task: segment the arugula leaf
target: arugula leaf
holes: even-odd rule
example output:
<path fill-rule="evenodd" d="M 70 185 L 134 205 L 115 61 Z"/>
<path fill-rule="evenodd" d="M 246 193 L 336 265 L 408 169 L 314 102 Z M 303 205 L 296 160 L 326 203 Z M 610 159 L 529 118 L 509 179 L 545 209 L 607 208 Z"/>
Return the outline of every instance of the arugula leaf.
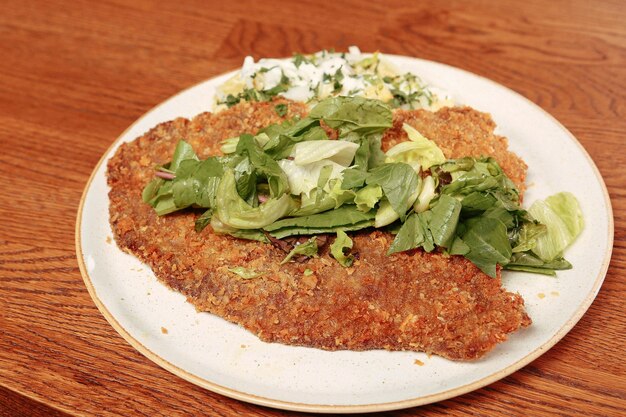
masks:
<path fill-rule="evenodd" d="M 159 191 L 164 184 L 165 180 L 161 178 L 155 178 L 149 182 L 144 188 L 142 192 L 142 199 L 144 202 L 154 206 L 156 198 L 159 196 Z"/>
<path fill-rule="evenodd" d="M 292 249 L 286 257 L 282 260 L 280 264 L 282 265 L 290 261 L 294 256 L 299 255 L 303 255 L 309 257 L 316 257 L 318 252 L 317 237 L 313 236 L 306 242 L 296 246 Z"/>
<path fill-rule="evenodd" d="M 406 217 L 406 212 L 413 203 L 413 201 L 408 202 L 413 193 L 414 194 L 419 183 L 419 180 L 414 170 L 409 165 L 402 163 L 386 163 L 372 170 L 366 180 L 367 185 L 380 185 L 386 197 L 393 209 L 398 215 L 403 222 Z"/>
<path fill-rule="evenodd" d="M 337 236 L 334 242 L 330 246 L 330 251 L 332 255 L 342 266 L 347 267 L 351 266 L 354 261 L 354 255 L 348 253 L 353 246 L 353 241 L 348 236 L 345 232 L 340 230 L 341 231 L 337 231 Z"/>
<path fill-rule="evenodd" d="M 511 246 L 508 239 L 506 226 L 499 220 L 487 217 L 483 217 L 478 219 L 464 234 L 462 237 L 463 242 L 469 247 L 469 251 L 465 256 L 489 276 L 496 277 L 496 264 L 504 265 L 508 264 L 512 254 Z"/>

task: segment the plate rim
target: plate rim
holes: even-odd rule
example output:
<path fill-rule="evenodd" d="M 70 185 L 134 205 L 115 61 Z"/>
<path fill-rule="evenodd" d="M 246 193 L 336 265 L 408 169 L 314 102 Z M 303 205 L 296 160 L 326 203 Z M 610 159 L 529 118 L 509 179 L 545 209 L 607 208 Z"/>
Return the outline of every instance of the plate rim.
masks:
<path fill-rule="evenodd" d="M 93 169 L 85 185 L 80 199 L 75 221 L 75 250 L 81 276 L 91 298 L 100 312 L 114 329 L 137 351 L 162 368 L 187 381 L 210 391 L 241 401 L 284 410 L 321 413 L 354 413 L 387 411 L 414 407 L 449 399 L 481 388 L 499 380 L 515 372 L 533 361 L 553 347 L 574 327 L 587 311 L 595 299 L 606 276 L 612 255 L 614 242 L 614 220 L 611 199 L 601 173 L 585 148 L 571 132 L 551 114 L 523 95 L 502 84 L 464 69 L 443 63 L 410 56 L 391 54 L 383 54 L 388 57 L 414 60 L 437 65 L 460 72 L 465 76 L 473 77 L 506 91 L 522 99 L 551 120 L 557 126 L 566 133 L 568 138 L 575 144 L 589 163 L 602 190 L 608 218 L 607 250 L 592 288 L 575 312 L 557 332 L 546 342 L 516 362 L 477 381 L 437 393 L 410 399 L 370 404 L 352 405 L 315 404 L 278 400 L 244 392 L 211 382 L 175 365 L 152 351 L 136 339 L 120 324 L 98 297 L 85 264 L 81 237 L 83 210 L 86 198 L 96 174 L 111 152 L 128 132 L 148 115 L 165 103 L 205 83 L 238 71 L 234 70 L 219 74 L 194 84 L 174 94 L 152 107 L 140 116 L 119 135 L 104 152 Z"/>

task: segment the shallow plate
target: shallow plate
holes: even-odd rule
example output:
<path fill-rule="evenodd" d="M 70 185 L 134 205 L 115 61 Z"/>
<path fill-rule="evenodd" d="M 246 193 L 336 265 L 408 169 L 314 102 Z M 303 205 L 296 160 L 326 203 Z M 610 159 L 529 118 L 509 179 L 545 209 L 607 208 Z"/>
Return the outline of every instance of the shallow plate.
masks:
<path fill-rule="evenodd" d="M 378 351 L 358 352 L 329 352 L 315 349 L 264 343 L 242 328 L 207 313 L 197 313 L 184 297 L 160 284 L 151 271 L 134 257 L 120 251 L 114 243 L 108 217 L 108 189 L 105 176 L 106 162 L 121 143 L 131 141 L 158 123 L 182 116 L 191 117 L 210 108 L 215 88 L 232 74 L 227 74 L 204 82 L 178 94 L 147 113 L 124 132 L 100 160 L 87 184 L 77 216 L 76 243 L 79 266 L 90 295 L 108 321 L 137 350 L 164 368 L 193 383 L 230 397 L 277 408 L 323 412 L 353 412 L 389 410 L 430 403 L 462 394 L 489 384 L 521 368 L 549 349 L 571 329 L 586 311 L 597 294 L 608 268 L 613 243 L 613 218 L 607 191 L 597 169 L 584 149 L 568 131 L 548 114 L 523 97 L 489 80 L 449 66 L 413 58 L 388 56 L 399 68 L 416 73 L 432 85 L 451 93 L 455 101 L 491 113 L 499 127 L 498 132 L 508 137 L 511 148 L 529 164 L 527 203 L 560 191 L 570 191 L 579 197 L 586 223 L 585 230 L 566 254 L 575 269 L 558 273 L 557 278 L 510 272 L 503 273 L 504 286 L 523 295 L 533 325 L 516 333 L 481 360 L 469 363 L 461 363 L 419 353 Z"/>

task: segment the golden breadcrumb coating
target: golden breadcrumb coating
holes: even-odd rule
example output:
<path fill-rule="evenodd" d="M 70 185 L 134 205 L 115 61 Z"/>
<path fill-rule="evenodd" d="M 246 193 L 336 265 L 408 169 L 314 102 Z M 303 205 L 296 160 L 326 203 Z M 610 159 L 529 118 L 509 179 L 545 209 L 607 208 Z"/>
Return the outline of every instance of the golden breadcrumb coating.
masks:
<path fill-rule="evenodd" d="M 242 326 L 266 341 L 336 350 L 343 349 L 359 350 L 376 349 L 423 351 L 456 360 L 469 360 L 481 357 L 514 331 L 531 323 L 521 297 L 502 288 L 500 277 L 490 278 L 463 257 L 414 250 L 389 256 L 385 254 L 394 236 L 378 230 L 358 232 L 352 235 L 357 259 L 352 267 L 344 268 L 330 256 L 326 246 L 317 258 L 279 265 L 286 253 L 272 245 L 214 234 L 209 226 L 198 234 L 193 227 L 199 212 L 188 210 L 160 217 L 141 198 L 142 189 L 154 176 L 154 166 L 170 161 L 177 141 L 183 139 L 190 143 L 201 158 L 216 154 L 221 140 L 247 132 L 254 133 L 264 126 L 281 120 L 274 107 L 277 102 L 289 103 L 287 118 L 307 113 L 303 104 L 280 100 L 272 103 L 242 103 L 217 114 L 203 113 L 191 120 L 177 119 L 157 126 L 133 142 L 122 144 L 108 163 L 107 177 L 110 188 L 110 220 L 118 246 L 148 264 L 163 283 L 185 295 L 198 311 L 210 312 Z M 384 135 L 384 149 L 407 137 L 401 128 L 403 122 L 409 123 L 437 143 L 448 157 L 493 155 L 519 187 L 523 185 L 526 167 L 520 159 L 508 151 L 505 139 L 493 135 L 494 124 L 489 116 L 468 108 L 447 108 L 434 113 L 423 111 L 395 111 L 394 128 Z M 254 279 L 243 279 L 227 270 L 238 266 L 255 269 L 264 275 Z M 306 268 L 314 273 L 305 276 Z"/>

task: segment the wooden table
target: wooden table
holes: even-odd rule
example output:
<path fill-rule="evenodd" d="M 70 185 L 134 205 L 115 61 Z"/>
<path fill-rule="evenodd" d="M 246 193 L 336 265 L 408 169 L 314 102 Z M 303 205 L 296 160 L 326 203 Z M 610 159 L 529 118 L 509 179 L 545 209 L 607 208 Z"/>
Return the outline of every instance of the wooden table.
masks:
<path fill-rule="evenodd" d="M 452 1 L 389 2 L 387 6 L 363 1 L 301 2 L 275 5 L 246 2 L 73 1 L 69 2 L 3 0 L 0 4 L 0 308 L 0 416 L 139 415 L 248 415 L 257 416 L 296 415 L 239 402 L 201 389 L 159 368 L 128 345 L 103 318 L 90 298 L 79 273 L 74 246 L 75 217 L 82 190 L 95 163 L 116 137 L 141 114 L 185 87 L 239 66 L 244 56 L 286 56 L 295 51 L 308 52 L 357 44 L 365 51 L 378 50 L 439 61 L 483 75 L 520 92 L 560 120 L 580 140 L 597 164 L 610 191 L 615 215 L 615 247 L 607 278 L 595 302 L 576 327 L 550 351 L 515 374 L 477 391 L 439 403 L 384 415 L 564 415 L 609 416 L 626 415 L 626 313 L 624 308 L 626 260 L 626 3 L 622 1 Z"/>

